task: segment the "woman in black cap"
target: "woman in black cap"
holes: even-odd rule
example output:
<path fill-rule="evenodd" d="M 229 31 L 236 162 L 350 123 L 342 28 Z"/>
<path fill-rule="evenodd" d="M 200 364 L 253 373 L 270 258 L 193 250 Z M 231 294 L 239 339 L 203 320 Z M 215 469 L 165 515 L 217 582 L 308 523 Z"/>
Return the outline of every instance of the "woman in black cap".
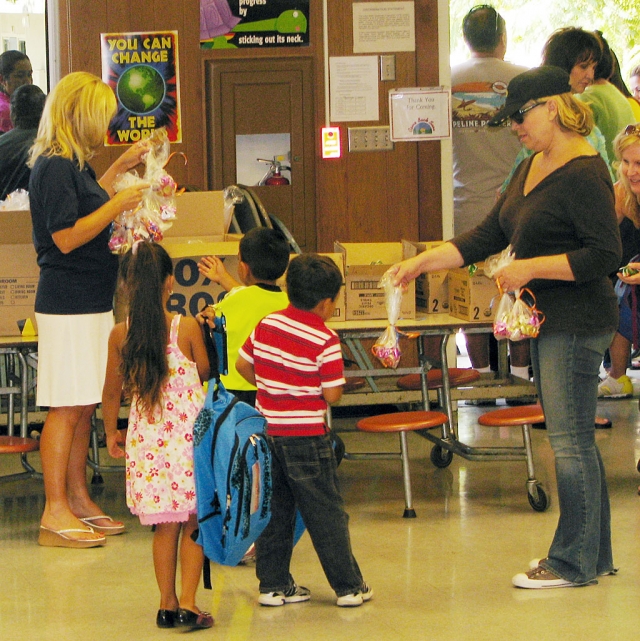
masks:
<path fill-rule="evenodd" d="M 537 338 L 531 340 L 532 364 L 540 401 L 543 406 L 548 433 L 555 456 L 560 513 L 557 530 L 546 559 L 530 563 L 530 571 L 513 576 L 513 585 L 524 588 L 572 587 L 594 583 L 599 575 L 615 573 L 611 551 L 610 508 L 603 464 L 596 442 L 594 429 L 599 367 L 618 322 L 617 300 L 608 275 L 617 269 L 622 251 L 615 213 L 613 188 L 606 165 L 584 137 L 594 125 L 590 111 L 572 96 L 568 72 L 548 65 L 524 72 L 510 81 L 505 106 L 489 124 L 497 124 L 510 117 L 512 130 L 534 154 L 520 165 L 510 185 L 483 222 L 473 230 L 393 267 L 395 284 L 404 285 L 421 273 L 473 264 L 512 245 L 516 260 L 496 273 L 496 280 L 504 292 L 527 286 L 536 296 L 538 309 L 547 316 Z"/>

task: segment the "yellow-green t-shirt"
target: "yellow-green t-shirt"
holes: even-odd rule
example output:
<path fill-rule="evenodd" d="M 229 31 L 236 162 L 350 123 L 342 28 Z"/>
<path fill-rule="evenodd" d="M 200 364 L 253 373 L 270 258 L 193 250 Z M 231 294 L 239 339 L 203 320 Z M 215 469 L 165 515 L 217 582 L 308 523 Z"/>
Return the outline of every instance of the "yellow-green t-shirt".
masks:
<path fill-rule="evenodd" d="M 258 284 L 249 286 L 240 286 L 230 290 L 222 300 L 215 306 L 218 314 L 222 313 L 226 316 L 228 366 L 229 374 L 220 378 L 228 390 L 256 390 L 255 386 L 251 385 L 238 373 L 235 365 L 238 357 L 238 352 L 260 320 L 269 314 L 286 308 L 289 303 L 287 294 L 278 287 L 264 284 Z"/>

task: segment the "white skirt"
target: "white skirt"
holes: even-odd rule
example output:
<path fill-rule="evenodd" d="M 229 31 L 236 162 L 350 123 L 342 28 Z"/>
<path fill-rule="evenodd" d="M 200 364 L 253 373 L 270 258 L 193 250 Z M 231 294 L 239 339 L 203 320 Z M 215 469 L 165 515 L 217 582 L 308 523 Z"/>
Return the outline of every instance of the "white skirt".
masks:
<path fill-rule="evenodd" d="M 58 407 L 85 406 L 100 403 L 105 379 L 108 350 L 108 339 L 114 324 L 113 311 L 98 314 L 64 315 L 36 314 L 38 333 L 38 359 L 36 405 L 44 407 Z"/>

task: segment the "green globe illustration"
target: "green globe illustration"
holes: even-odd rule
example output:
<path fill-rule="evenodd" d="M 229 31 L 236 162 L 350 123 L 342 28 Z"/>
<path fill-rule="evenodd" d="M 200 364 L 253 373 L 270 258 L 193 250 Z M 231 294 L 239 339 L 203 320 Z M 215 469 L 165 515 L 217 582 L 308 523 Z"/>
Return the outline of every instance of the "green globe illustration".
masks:
<path fill-rule="evenodd" d="M 160 73 L 152 67 L 145 65 L 136 65 L 126 70 L 119 79 L 117 86 L 117 94 L 120 101 L 125 108 L 131 112 L 141 114 L 152 112 L 162 103 L 165 95 L 165 83 Z"/>

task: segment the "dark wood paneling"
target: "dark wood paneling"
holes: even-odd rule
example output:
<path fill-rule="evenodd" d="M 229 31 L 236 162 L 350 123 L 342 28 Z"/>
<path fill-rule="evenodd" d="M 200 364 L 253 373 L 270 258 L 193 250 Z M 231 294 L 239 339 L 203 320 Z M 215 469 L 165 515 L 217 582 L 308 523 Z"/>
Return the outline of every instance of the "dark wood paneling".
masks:
<path fill-rule="evenodd" d="M 396 53 L 397 80 L 393 82 L 380 82 L 380 118 L 378 122 L 332 123 L 340 125 L 343 155 L 340 159 L 322 160 L 320 150 L 320 128 L 326 124 L 322 28 L 322 4 L 319 0 L 310 2 L 310 46 L 298 49 L 251 49 L 204 51 L 199 48 L 199 2 L 195 0 L 58 0 L 61 44 L 60 60 L 63 72 L 85 70 L 101 75 L 99 33 L 113 31 L 177 30 L 179 34 L 179 54 L 183 142 L 172 146 L 175 151 L 182 151 L 188 158 L 187 167 L 176 161 L 168 169 L 180 183 L 201 189 L 212 188 L 210 149 L 206 145 L 207 137 L 219 138 L 219 132 L 207 132 L 207 112 L 212 103 L 205 103 L 205 64 L 207 60 L 305 57 L 312 62 L 313 88 L 302 97 L 312 102 L 314 117 L 314 143 L 304 154 L 314 154 L 315 182 L 307 195 L 315 200 L 316 218 L 317 244 L 320 251 L 332 250 L 333 240 L 352 241 L 397 240 L 404 238 L 427 240 L 441 238 L 440 143 L 436 142 L 396 143 L 394 151 L 349 154 L 347 150 L 347 126 L 388 125 L 387 91 L 392 87 L 413 86 L 433 86 L 438 84 L 438 61 L 437 0 L 415 0 L 417 51 Z M 328 0 L 329 56 L 353 55 L 352 19 L 352 0 Z M 103 171 L 119 152 L 115 147 L 107 150 L 93 162 L 98 172 Z"/>
<path fill-rule="evenodd" d="M 63 75 L 72 71 L 88 71 L 101 76 L 100 33 L 177 30 L 179 41 L 179 64 L 181 95 L 181 112 L 183 136 L 182 143 L 172 144 L 172 151 L 181 152 L 187 157 L 188 163 L 173 161 L 167 169 L 180 184 L 204 189 L 206 184 L 202 133 L 204 117 L 203 109 L 202 70 L 199 42 L 199 6 L 197 1 L 177 0 L 173 2 L 158 0 L 143 2 L 130 0 L 59 0 L 61 34 L 69 34 L 62 43 L 61 68 Z M 107 148 L 94 159 L 93 164 L 100 175 L 123 150 L 118 147 Z"/>
<path fill-rule="evenodd" d="M 220 189 L 237 182 L 236 165 L 236 135 L 290 133 L 292 184 L 285 186 L 264 186 L 256 189 L 268 212 L 277 216 L 288 228 L 301 248 L 308 251 L 316 249 L 315 198 L 315 164 L 313 126 L 313 102 L 305 98 L 313 93 L 313 65 L 311 59 L 290 57 L 281 59 L 266 58 L 252 59 L 228 59 L 206 61 L 207 129 L 209 136 L 207 146 L 210 165 L 210 188 Z"/>
<path fill-rule="evenodd" d="M 441 158 L 440 141 L 418 143 L 418 164 L 419 230 L 419 240 L 442 240 Z M 438 4 L 432 0 L 415 0 L 416 36 L 416 53 L 421 52 L 416 57 L 417 73 L 416 86 L 437 86 L 439 81 L 438 42 Z"/>

